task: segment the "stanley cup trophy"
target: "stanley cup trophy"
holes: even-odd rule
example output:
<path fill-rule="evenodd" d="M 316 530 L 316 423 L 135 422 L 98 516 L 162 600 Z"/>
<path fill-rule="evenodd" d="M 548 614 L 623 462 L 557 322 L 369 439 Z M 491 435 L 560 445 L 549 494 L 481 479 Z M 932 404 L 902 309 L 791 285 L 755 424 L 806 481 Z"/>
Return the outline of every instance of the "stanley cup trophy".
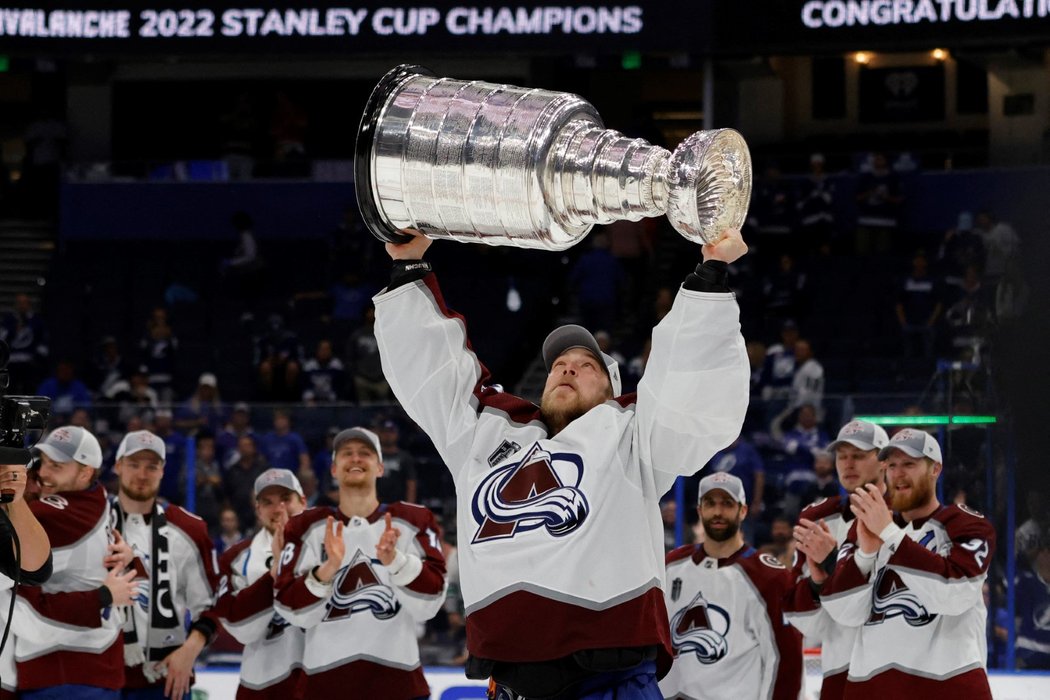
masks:
<path fill-rule="evenodd" d="M 713 241 L 725 228 L 739 228 L 745 218 L 751 191 L 751 163 L 746 143 L 736 130 L 722 129 L 693 133 L 672 152 L 605 128 L 594 107 L 577 95 L 482 82 L 439 78 L 420 66 L 401 65 L 385 75 L 370 96 L 358 131 L 355 168 L 356 192 L 363 221 L 378 239 L 398 244 L 409 239 L 402 229 L 415 228 L 428 237 L 560 251 L 580 241 L 594 225 L 666 214 L 676 231 L 698 244 Z"/>

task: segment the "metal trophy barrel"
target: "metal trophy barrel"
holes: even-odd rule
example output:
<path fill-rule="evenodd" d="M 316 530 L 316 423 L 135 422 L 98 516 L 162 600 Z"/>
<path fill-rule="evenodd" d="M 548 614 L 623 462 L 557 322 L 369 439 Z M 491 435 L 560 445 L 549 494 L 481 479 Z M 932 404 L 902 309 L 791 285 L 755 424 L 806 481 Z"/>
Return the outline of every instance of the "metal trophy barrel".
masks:
<path fill-rule="evenodd" d="M 401 229 L 413 228 L 432 238 L 560 251 L 580 241 L 595 224 L 667 214 L 674 228 L 692 241 L 712 241 L 724 228 L 740 228 L 750 199 L 751 165 L 746 144 L 738 132 L 728 129 L 696 132 L 672 152 L 605 128 L 594 107 L 578 96 L 567 93 L 437 77 L 423 67 L 403 65 L 385 75 L 369 98 L 358 133 L 355 168 L 357 198 L 364 222 L 378 239 L 398 243 L 407 240 Z"/>

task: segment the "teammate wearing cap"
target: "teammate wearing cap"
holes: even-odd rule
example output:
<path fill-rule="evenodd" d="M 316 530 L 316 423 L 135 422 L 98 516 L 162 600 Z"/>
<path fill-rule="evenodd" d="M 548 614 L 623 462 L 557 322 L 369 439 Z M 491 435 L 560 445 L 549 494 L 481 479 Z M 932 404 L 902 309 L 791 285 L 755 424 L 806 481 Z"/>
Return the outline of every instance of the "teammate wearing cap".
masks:
<path fill-rule="evenodd" d="M 941 448 L 934 438 L 923 431 L 908 429 L 898 432 L 878 454 L 885 463 L 892 510 L 872 483 L 857 489 L 849 496 L 855 521 L 839 554 L 837 567 L 822 591 L 822 605 L 838 623 L 859 627 L 850 662 L 845 697 L 852 699 L 912 697 L 991 699 L 986 672 L 986 612 L 982 589 L 994 551 L 995 530 L 985 518 L 963 505 L 941 505 L 936 497 L 936 482 L 942 470 Z"/>
<path fill-rule="evenodd" d="M 112 522 L 135 553 L 133 568 L 145 583 L 124 623 L 125 700 L 145 700 L 188 697 L 192 680 L 193 665 L 204 646 L 210 641 L 215 629 L 215 622 L 203 613 L 211 606 L 218 579 L 216 558 L 205 522 L 177 505 L 164 506 L 157 498 L 165 466 L 166 448 L 162 438 L 148 431 L 143 430 L 127 433 L 118 447 L 114 471 L 118 477 L 118 495 L 111 503 Z M 183 621 L 188 615 L 192 621 L 188 632 Z"/>
<path fill-rule="evenodd" d="M 402 502 L 379 503 L 375 482 L 383 473 L 381 445 L 377 434 L 359 426 L 341 431 L 333 440 L 332 476 L 339 489 L 339 507 L 314 507 L 290 521 L 285 530 L 285 546 L 278 565 L 275 609 L 283 619 L 306 630 L 301 691 L 305 698 L 340 697 L 349 692 L 355 697 L 406 700 L 430 696 L 421 666 L 416 635 L 416 625 L 432 618 L 444 603 L 446 587 L 445 566 L 433 514 L 424 507 Z"/>
<path fill-rule="evenodd" d="M 821 589 L 835 564 L 834 554 L 843 543 L 854 520 L 848 496 L 836 496 L 818 501 L 804 508 L 794 529 L 797 557 L 793 568 L 800 582 L 793 597 L 786 605 L 786 618 L 803 632 L 806 637 L 821 642 L 821 665 L 823 677 L 820 700 L 842 700 L 844 692 L 849 663 L 858 628 L 837 623 L 820 605 Z M 852 421 L 841 428 L 836 439 L 826 449 L 833 451 L 840 485 L 848 493 L 853 493 L 856 489 L 872 485 L 886 498 L 885 470 L 878 453 L 890 442 L 886 432 L 878 425 L 864 421 Z"/>
<path fill-rule="evenodd" d="M 725 698 L 727 688 L 732 688 L 732 697 L 759 700 L 798 700 L 803 682 L 802 641 L 799 632 L 783 621 L 782 602 L 795 585 L 791 571 L 769 554 L 760 554 L 745 542 L 740 527 L 748 512 L 746 496 L 741 479 L 721 471 L 700 480 L 698 513 L 704 532 L 704 543 L 680 547 L 667 555 L 665 595 L 675 659 L 671 672 L 659 683 L 664 697 L 701 700 Z"/>
<path fill-rule="evenodd" d="M 110 532 L 106 493 L 97 480 L 103 457 L 98 441 L 90 432 L 79 427 L 67 426 L 57 428 L 31 450 L 40 463 L 35 468 L 41 496 L 29 505 L 52 543 L 53 575 L 42 587 L 20 586 L 11 630 L 17 641 L 15 648 L 20 696 L 26 698 L 78 697 L 89 700 L 118 698 L 124 680 L 122 646 L 118 618 L 112 607 L 130 604 L 137 592 L 133 572 L 124 573 L 122 563 L 131 559 L 117 553 L 128 551 Z"/>
<path fill-rule="evenodd" d="M 748 400 L 749 366 L 739 327 L 739 309 L 726 284 L 727 266 L 747 251 L 738 231 L 728 231 L 701 251 L 705 260 L 685 281 L 670 312 L 653 331 L 652 352 L 637 394 L 620 395 L 619 365 L 601 351 L 592 335 L 577 325 L 556 329 L 542 346 L 548 374 L 540 406 L 501 391 L 471 349 L 462 318 L 447 309 L 429 264 L 421 259 L 432 240 L 416 235 L 403 245 L 386 244 L 395 265 L 389 287 L 376 297 L 376 334 L 387 380 L 406 412 L 428 434 L 454 478 L 458 501 L 459 560 L 467 616 L 468 677 L 493 676 L 503 697 L 582 697 L 615 690 L 620 698 L 659 698 L 656 678 L 670 667 L 671 651 L 663 593 L 664 564 L 659 500 L 679 474 L 693 474 L 739 434 Z"/>
<path fill-rule="evenodd" d="M 291 625 L 274 610 L 274 584 L 278 562 L 284 546 L 284 529 L 290 519 L 304 511 L 305 501 L 301 483 L 291 471 L 273 468 L 257 477 L 254 486 L 255 509 L 258 520 L 262 526 L 251 539 L 246 539 L 224 552 L 219 562 L 221 580 L 219 596 L 211 615 L 220 620 L 231 635 L 244 645 L 237 696 L 238 700 L 265 698 L 280 700 L 303 697 L 298 694 L 305 635 L 301 628 Z"/>

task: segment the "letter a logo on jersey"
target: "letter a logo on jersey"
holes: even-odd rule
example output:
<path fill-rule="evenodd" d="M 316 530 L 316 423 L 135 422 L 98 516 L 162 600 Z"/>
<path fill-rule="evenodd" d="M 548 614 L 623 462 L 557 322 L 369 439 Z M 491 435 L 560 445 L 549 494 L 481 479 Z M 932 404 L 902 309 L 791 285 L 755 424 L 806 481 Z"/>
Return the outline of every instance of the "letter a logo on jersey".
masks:
<path fill-rule="evenodd" d="M 324 621 L 340 619 L 361 612 L 370 611 L 376 618 L 383 620 L 391 618 L 400 611 L 401 605 L 391 588 L 380 581 L 371 565 L 371 559 L 359 550 L 349 565 L 340 569 L 335 578 L 334 590 L 328 606 Z"/>
<path fill-rule="evenodd" d="M 589 512 L 589 503 L 579 487 L 583 477 L 583 462 L 578 455 L 566 453 L 551 454 L 541 449 L 537 442 L 521 461 L 507 465 L 493 471 L 484 479 L 475 492 L 472 503 L 472 512 L 479 527 L 473 539 L 474 543 L 514 537 L 518 534 L 543 527 L 551 536 L 560 537 L 579 529 Z"/>
<path fill-rule="evenodd" d="M 677 657 L 691 652 L 695 654 L 699 662 L 706 665 L 715 663 L 726 656 L 728 652 L 728 643 L 726 639 L 730 625 L 730 621 L 727 611 L 719 606 L 707 602 L 703 597 L 702 593 L 698 593 L 687 606 L 681 609 L 675 614 L 670 623 L 673 649 Z"/>

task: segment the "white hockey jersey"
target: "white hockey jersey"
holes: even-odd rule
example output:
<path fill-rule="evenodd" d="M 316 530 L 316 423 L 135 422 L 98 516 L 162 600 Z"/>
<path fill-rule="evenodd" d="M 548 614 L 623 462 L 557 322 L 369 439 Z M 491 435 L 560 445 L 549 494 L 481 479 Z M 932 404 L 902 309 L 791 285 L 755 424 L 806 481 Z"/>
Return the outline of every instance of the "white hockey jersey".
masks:
<path fill-rule="evenodd" d="M 708 556 L 701 545 L 687 545 L 668 554 L 665 595 L 670 618 L 670 629 L 675 658 L 670 673 L 659 682 L 664 698 L 688 700 L 720 700 L 729 694 L 741 700 L 798 700 L 801 696 L 803 677 L 801 634 L 784 620 L 781 603 L 795 585 L 792 573 L 772 556 L 758 553 L 747 544 L 729 558 L 717 559 Z"/>
<path fill-rule="evenodd" d="M 502 392 L 471 350 L 463 319 L 446 308 L 433 273 L 376 296 L 376 329 L 385 377 L 407 413 L 430 437 L 454 479 L 458 503 L 459 562 L 467 619 L 468 649 L 475 657 L 500 661 L 536 662 L 560 658 L 582 649 L 657 645 L 662 650 L 658 663 L 662 675 L 670 664 L 670 645 L 662 587 L 664 575 L 663 532 L 658 503 L 678 475 L 697 473 L 714 453 L 738 437 L 747 405 L 750 373 L 733 294 L 680 290 L 670 313 L 653 331 L 652 351 L 639 390 L 596 406 L 551 438 L 535 404 Z"/>
<path fill-rule="evenodd" d="M 381 505 L 368 517 L 347 517 L 333 507 L 314 507 L 290 519 L 285 531 L 286 544 L 279 563 L 275 609 L 288 623 L 307 629 L 302 659 L 305 677 L 301 687 L 305 698 L 343 697 L 353 688 L 353 697 L 409 700 L 430 694 L 420 663 L 416 632 L 417 624 L 432 618 L 443 605 L 447 586 L 444 561 L 432 512 L 421 506 L 401 502 Z M 334 516 L 344 523 L 343 538 L 346 547 L 341 569 L 327 586 L 321 586 L 308 574 L 323 561 L 323 546 L 327 516 Z M 390 512 L 394 526 L 401 532 L 396 549 L 420 561 L 420 569 L 407 565 L 393 577 L 376 558 L 376 545 L 385 529 L 384 515 Z"/>
<path fill-rule="evenodd" d="M 295 697 L 301 673 L 305 636 L 304 630 L 289 623 L 276 612 L 274 606 L 274 581 L 270 573 L 271 551 L 273 536 L 263 527 L 252 538 L 243 540 L 223 553 L 219 563 L 221 579 L 219 596 L 212 613 L 235 639 L 245 645 L 240 672 L 240 684 L 237 695 L 238 700 L 261 698 L 284 700 Z"/>
<path fill-rule="evenodd" d="M 865 576 L 856 564 L 856 523 L 851 528 L 833 575 L 825 584 L 821 597 L 822 605 L 837 622 L 859 628 L 850 661 L 846 691 L 846 698 L 928 697 L 991 698 L 986 673 L 986 610 L 981 592 L 994 551 L 995 531 L 987 519 L 963 506 L 942 506 L 930 517 L 906 523 L 897 517 L 902 533 L 879 548 L 872 572 Z"/>

